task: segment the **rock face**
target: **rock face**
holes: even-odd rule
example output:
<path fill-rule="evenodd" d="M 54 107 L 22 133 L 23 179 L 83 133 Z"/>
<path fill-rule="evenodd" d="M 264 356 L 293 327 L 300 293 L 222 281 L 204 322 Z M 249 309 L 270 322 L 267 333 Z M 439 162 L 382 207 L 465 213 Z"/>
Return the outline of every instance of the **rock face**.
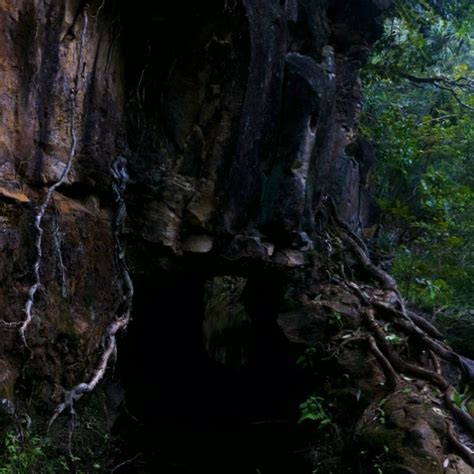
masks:
<path fill-rule="evenodd" d="M 126 150 L 124 111 L 123 63 L 113 15 L 100 12 L 77 1 L 53 3 L 38 1 L 13 2 L 6 0 L 0 6 L 1 62 L 0 205 L 1 222 L 0 243 L 0 302 L 2 313 L 0 357 L 5 368 L 0 386 L 0 396 L 11 399 L 21 383 L 34 390 L 39 404 L 60 401 L 63 387 L 76 383 L 96 360 L 96 353 L 104 329 L 120 298 L 120 289 L 114 279 L 116 273 L 113 255 L 112 216 L 110 193 L 110 163 L 117 154 Z M 63 182 L 52 196 L 41 224 L 43 234 L 41 245 L 42 256 L 39 269 L 40 285 L 34 299 L 33 320 L 26 337 L 29 350 L 18 339 L 19 322 L 24 320 L 28 292 L 35 281 L 33 267 L 37 256 L 35 219 L 47 195 L 47 189 L 59 181 L 70 160 L 72 165 Z M 24 368 L 24 378 L 20 383 L 20 373 Z"/>
<path fill-rule="evenodd" d="M 356 147 L 358 116 L 361 98 L 358 72 L 367 57 L 370 45 L 380 33 L 382 6 L 372 3 L 362 6 L 335 2 L 329 7 L 322 2 L 285 1 L 283 5 L 262 1 L 238 3 L 223 10 L 216 1 L 211 7 L 191 7 L 190 17 L 196 14 L 196 24 L 173 31 L 173 26 L 183 21 L 181 12 L 169 6 L 148 13 L 163 22 L 149 25 L 150 31 L 135 37 L 141 15 L 128 27 L 127 48 L 144 56 L 135 70 L 128 68 L 128 82 L 138 89 L 129 106 L 129 141 L 131 148 L 130 168 L 132 177 L 130 193 L 137 204 L 131 213 L 131 224 L 146 242 L 159 244 L 178 254 L 191 247 L 186 242 L 190 236 L 209 234 L 215 237 L 215 253 L 226 253 L 231 239 L 237 239 L 235 252 L 245 239 L 264 239 L 281 247 L 288 247 L 297 242 L 298 233 L 315 229 L 315 215 L 325 195 L 330 194 L 336 202 L 343 217 L 359 230 L 367 225 L 367 201 L 364 191 L 366 177 L 364 147 Z M 267 254 L 261 249 L 261 258 Z"/>
<path fill-rule="evenodd" d="M 172 350 L 174 338 L 184 337 L 186 353 L 193 344 L 213 362 L 238 373 L 249 360 L 265 361 L 266 370 L 272 365 L 270 354 L 278 354 L 273 373 L 286 364 L 284 351 L 325 340 L 341 314 L 354 329 L 361 325 L 360 306 L 353 295 L 338 293 L 322 310 L 318 298 L 331 288 L 312 290 L 312 282 L 326 275 L 323 262 L 334 253 L 325 228 L 329 201 L 351 231 L 361 232 L 371 224 L 373 211 L 367 184 L 374 151 L 357 133 L 361 98 L 359 72 L 382 28 L 382 16 L 391 2 L 376 0 L 259 0 L 194 2 L 172 1 L 131 3 L 119 0 L 47 2 L 43 0 L 0 0 L 0 67 L 3 87 L 0 93 L 0 295 L 0 396 L 3 405 L 45 419 L 73 386 L 94 376 L 106 327 L 120 311 L 124 296 L 118 261 L 126 256 L 136 288 L 134 321 L 123 341 L 125 378 L 130 377 L 128 389 L 134 391 L 134 371 L 153 371 L 150 360 L 159 368 L 161 346 Z M 112 226 L 120 220 L 111 189 L 111 164 L 119 154 L 127 158 L 130 181 L 126 190 L 127 217 L 123 231 L 123 250 L 119 256 Z M 422 455 L 429 458 L 426 473 L 444 461 L 440 422 L 416 424 Z M 363 369 L 345 367 L 375 398 L 382 373 L 371 363 Z M 401 465 L 418 455 L 401 446 L 397 437 L 396 452 Z M 369 422 L 351 426 L 366 441 L 372 434 Z M 408 411 L 393 424 L 393 430 L 406 431 L 406 417 L 417 417 Z M 391 400 L 395 412 L 401 401 Z M 195 365 L 188 361 L 175 370 Z M 175 334 L 181 323 L 184 336 Z"/>

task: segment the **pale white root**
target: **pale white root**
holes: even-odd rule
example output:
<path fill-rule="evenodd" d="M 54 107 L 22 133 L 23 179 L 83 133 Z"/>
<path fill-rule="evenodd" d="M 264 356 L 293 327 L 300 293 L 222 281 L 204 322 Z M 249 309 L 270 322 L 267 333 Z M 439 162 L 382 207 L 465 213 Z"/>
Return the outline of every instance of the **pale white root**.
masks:
<path fill-rule="evenodd" d="M 79 45 L 79 54 L 74 87 L 71 90 L 69 99 L 70 113 L 69 129 L 71 141 L 66 166 L 59 178 L 54 184 L 49 187 L 45 197 L 35 217 L 36 239 L 35 243 L 36 259 L 33 267 L 34 281 L 28 292 L 28 296 L 24 308 L 25 317 L 19 329 L 19 333 L 24 346 L 28 348 L 26 336 L 28 328 L 33 320 L 33 308 L 36 294 L 41 285 L 41 279 L 40 272 L 43 254 L 42 246 L 44 229 L 43 231 L 42 222 L 46 211 L 56 189 L 66 182 L 76 153 L 77 141 L 75 129 L 76 96 L 80 80 L 83 63 L 83 52 L 88 23 L 87 9 L 84 9 L 84 17 Z"/>
<path fill-rule="evenodd" d="M 97 366 L 93 372 L 89 381 L 80 383 L 66 393 L 64 401 L 57 406 L 48 424 L 50 428 L 59 415 L 66 411 L 74 418 L 75 414 L 74 403 L 81 398 L 84 394 L 92 392 L 103 378 L 112 358 L 116 358 L 117 352 L 117 345 L 116 336 L 118 332 L 126 328 L 130 320 L 134 288 L 125 259 L 125 256 L 120 239 L 120 234 L 126 214 L 125 200 L 123 196 L 128 180 L 128 174 L 126 168 L 126 159 L 122 156 L 118 156 L 111 166 L 112 179 L 112 188 L 116 204 L 114 223 L 115 256 L 123 285 L 122 301 L 113 320 L 108 326 L 103 337 L 103 350 Z"/>

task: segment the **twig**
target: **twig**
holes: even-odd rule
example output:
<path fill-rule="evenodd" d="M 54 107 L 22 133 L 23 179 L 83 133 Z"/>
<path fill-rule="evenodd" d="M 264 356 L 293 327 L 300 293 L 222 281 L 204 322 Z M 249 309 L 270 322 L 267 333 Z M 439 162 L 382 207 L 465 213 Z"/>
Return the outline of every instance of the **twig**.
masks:
<path fill-rule="evenodd" d="M 14 322 L 5 321 L 4 319 L 0 319 L 0 325 L 4 327 L 17 327 L 23 325 L 23 322 L 19 321 L 18 322 L 12 321 Z"/>
<path fill-rule="evenodd" d="M 142 455 L 141 451 L 140 453 L 129 459 L 124 461 L 116 466 L 110 471 L 111 473 L 112 474 L 124 466 L 131 463 L 136 460 L 136 459 Z"/>

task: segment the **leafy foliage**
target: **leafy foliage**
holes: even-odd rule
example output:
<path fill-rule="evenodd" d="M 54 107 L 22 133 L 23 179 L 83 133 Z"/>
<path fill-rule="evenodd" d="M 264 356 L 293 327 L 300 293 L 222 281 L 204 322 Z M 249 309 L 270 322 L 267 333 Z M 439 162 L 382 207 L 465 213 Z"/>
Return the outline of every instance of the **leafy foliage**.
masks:
<path fill-rule="evenodd" d="M 330 416 L 324 407 L 324 399 L 314 395 L 312 395 L 307 398 L 307 400 L 300 405 L 301 416 L 298 423 L 300 423 L 306 420 L 315 421 L 319 421 L 319 428 L 322 428 L 333 423 Z"/>
<path fill-rule="evenodd" d="M 363 133 L 376 144 L 378 161 L 373 183 L 384 218 L 377 244 L 382 251 L 393 256 L 393 270 L 406 296 L 424 308 L 474 306 L 474 295 L 471 290 L 474 279 L 474 55 L 474 34 L 472 27 L 474 16 L 474 5 L 466 1 L 444 2 L 410 0 L 395 2 L 394 16 L 387 21 L 384 36 L 378 44 L 364 76 L 365 98 L 362 122 Z"/>
<path fill-rule="evenodd" d="M 62 472 L 69 472 L 68 462 L 65 457 L 56 457 L 52 458 L 47 455 L 49 448 L 47 439 L 32 435 L 28 435 L 23 439 L 18 435 L 12 432 L 8 432 L 4 438 L 3 454 L 0 458 L 0 474 L 30 474 L 39 473 L 44 474 Z"/>

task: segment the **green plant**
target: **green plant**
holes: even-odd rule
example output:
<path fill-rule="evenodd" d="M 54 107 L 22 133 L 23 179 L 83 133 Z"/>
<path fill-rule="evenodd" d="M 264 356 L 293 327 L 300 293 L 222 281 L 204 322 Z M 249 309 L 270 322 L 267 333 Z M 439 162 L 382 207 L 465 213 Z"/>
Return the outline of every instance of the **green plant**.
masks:
<path fill-rule="evenodd" d="M 401 341 L 401 337 L 394 333 L 389 333 L 385 335 L 385 337 L 386 341 L 390 343 L 395 345 L 400 343 Z"/>
<path fill-rule="evenodd" d="M 315 366 L 316 359 L 317 353 L 317 349 L 314 347 L 310 347 L 306 349 L 305 349 L 304 353 L 297 358 L 296 364 L 304 369 L 313 369 Z"/>
<path fill-rule="evenodd" d="M 383 446 L 384 452 L 374 457 L 373 462 L 373 468 L 376 474 L 384 474 L 383 467 L 386 462 L 388 456 L 390 452 L 390 449 L 385 445 Z"/>
<path fill-rule="evenodd" d="M 364 72 L 364 103 L 362 123 L 363 132 L 376 147 L 375 171 L 371 181 L 383 218 L 376 246 L 381 252 L 391 257 L 393 272 L 406 298 L 427 310 L 443 307 L 472 307 L 474 299 L 471 289 L 474 281 L 474 176 L 473 156 L 474 130 L 473 60 L 474 38 L 468 25 L 474 19 L 474 5 L 466 0 L 447 2 L 412 0 L 396 0 L 392 18 L 387 19 L 385 33 L 377 45 Z"/>
<path fill-rule="evenodd" d="M 76 424 L 74 431 L 70 433 L 70 426 L 66 419 L 54 426 L 47 435 L 42 432 L 32 430 L 21 433 L 12 430 L 4 433 L 0 439 L 0 474 L 46 474 L 69 473 L 82 474 L 96 472 L 110 472 L 110 454 L 111 441 L 106 426 L 106 415 L 104 410 L 105 398 L 105 393 L 103 389 L 99 389 L 85 402 L 81 416 L 81 422 Z M 34 421 L 31 426 L 37 426 Z"/>
<path fill-rule="evenodd" d="M 324 427 L 332 424 L 332 420 L 330 416 L 325 409 L 323 403 L 324 399 L 315 395 L 310 395 L 308 399 L 299 406 L 301 414 L 298 424 L 306 420 L 319 422 L 319 428 L 324 428 Z"/>
<path fill-rule="evenodd" d="M 0 461 L 1 465 L 0 470 L 0 474 L 50 474 L 69 471 L 67 459 L 63 456 L 55 457 L 48 456 L 49 446 L 48 439 L 27 433 L 22 438 L 19 434 L 12 432 L 7 432 L 4 438 L 3 451 Z"/>
<path fill-rule="evenodd" d="M 343 324 L 342 317 L 340 313 L 336 311 L 332 311 L 329 315 L 329 325 L 341 329 L 343 328 Z"/>
<path fill-rule="evenodd" d="M 455 390 L 453 396 L 453 401 L 455 405 L 459 407 L 463 411 L 472 415 L 473 408 L 472 398 L 472 394 L 470 390 L 470 386 L 466 384 L 461 391 Z"/>
<path fill-rule="evenodd" d="M 386 421 L 386 415 L 385 411 L 383 407 L 386 401 L 386 399 L 382 399 L 379 403 L 375 411 L 375 416 L 374 420 L 376 420 L 383 425 L 385 425 Z"/>

